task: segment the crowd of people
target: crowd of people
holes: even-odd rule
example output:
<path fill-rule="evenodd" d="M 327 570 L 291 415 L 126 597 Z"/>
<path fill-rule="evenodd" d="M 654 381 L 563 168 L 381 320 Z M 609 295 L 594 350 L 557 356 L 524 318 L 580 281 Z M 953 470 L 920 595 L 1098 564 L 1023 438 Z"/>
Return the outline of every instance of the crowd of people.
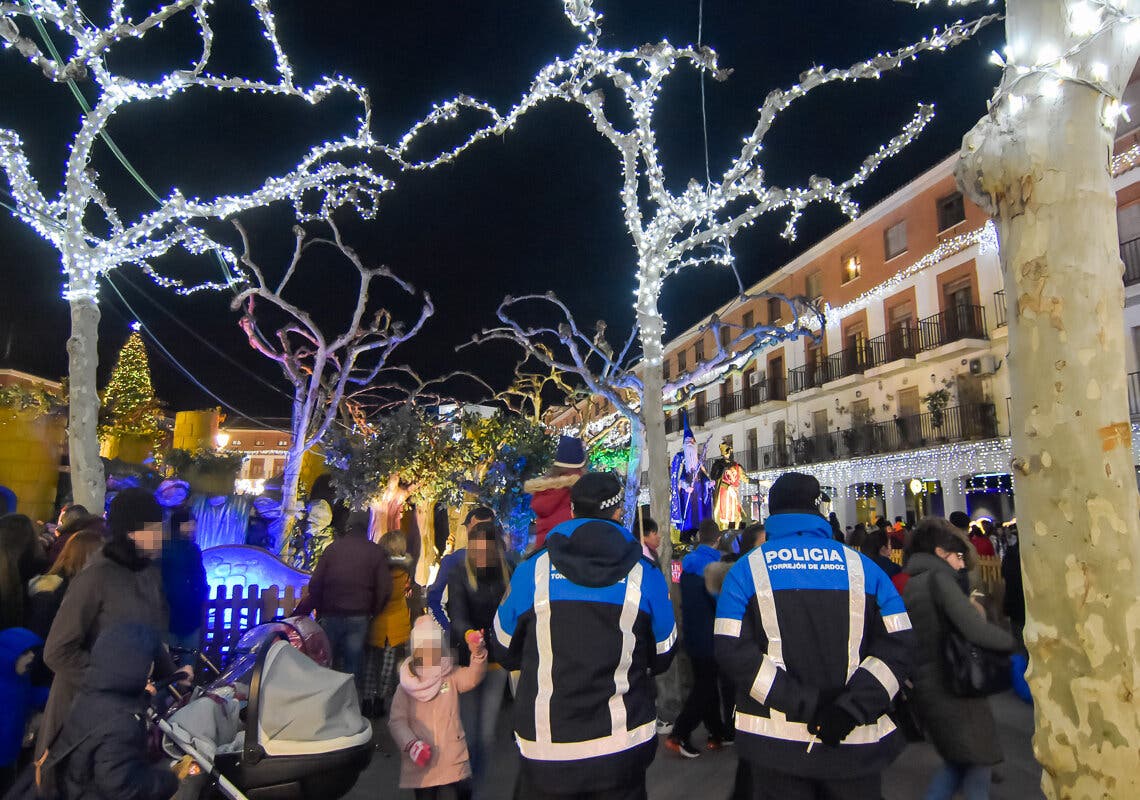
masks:
<path fill-rule="evenodd" d="M 454 533 L 429 587 L 417 587 L 406 534 L 394 530 L 371 542 L 367 515 L 349 513 L 318 560 L 298 614 L 314 614 L 331 642 L 334 668 L 354 675 L 364 717 L 385 721 L 401 761 L 399 786 L 429 800 L 496 797 L 493 764 L 500 713 L 507 698 L 520 763 L 515 798 L 644 799 L 646 771 L 657 755 L 692 759 L 733 745 L 738 752 L 733 797 L 880 800 L 881 774 L 907 743 L 900 715 L 913 716 L 944 763 L 922 795 L 928 800 L 985 800 L 1002 750 L 986 697 L 963 697 L 950 691 L 942 645 L 948 629 L 994 654 L 1015 652 L 1024 615 L 1015 529 L 989 530 L 958 516 L 842 528 L 815 477 L 788 472 L 771 485 L 766 521 L 723 532 L 711 518 L 701 523 L 675 583 L 658 559 L 662 532 L 642 509 L 623 527 L 625 488 L 613 473 L 587 473 L 580 442 L 563 440 L 552 472 L 532 488 L 541 523 L 540 539 L 520 558 L 490 508 L 472 507 Z M 114 498 L 104 518 L 70 506 L 42 536 L 25 516 L 0 517 L 0 766 L 4 789 L 33 758 L 59 798 L 169 798 L 178 787 L 171 771 L 146 760 L 144 716 L 147 684 L 191 681 L 194 670 L 174 657 L 197 647 L 207 586 L 189 518 L 163 511 L 148 492 L 127 489 Z M 980 554 L 1001 555 L 1008 567 L 1004 610 L 1013 630 L 969 578 Z M 681 648 L 688 683 L 678 715 L 669 721 L 658 708 L 658 681 Z M 25 748 L 32 718 L 37 718 L 34 748 Z"/>

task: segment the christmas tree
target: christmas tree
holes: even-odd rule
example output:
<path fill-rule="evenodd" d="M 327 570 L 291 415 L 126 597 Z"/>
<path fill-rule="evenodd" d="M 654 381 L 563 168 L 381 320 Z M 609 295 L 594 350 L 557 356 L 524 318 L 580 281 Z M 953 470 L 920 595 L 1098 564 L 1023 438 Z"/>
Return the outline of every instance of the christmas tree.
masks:
<path fill-rule="evenodd" d="M 137 442 L 148 441 L 152 449 L 158 445 L 163 435 L 161 405 L 154 394 L 146 348 L 137 328 L 131 334 L 121 350 L 107 386 L 103 393 L 100 420 L 100 437 L 107 446 L 114 440 L 118 446 L 111 447 L 111 451 L 119 451 L 127 436 Z"/>

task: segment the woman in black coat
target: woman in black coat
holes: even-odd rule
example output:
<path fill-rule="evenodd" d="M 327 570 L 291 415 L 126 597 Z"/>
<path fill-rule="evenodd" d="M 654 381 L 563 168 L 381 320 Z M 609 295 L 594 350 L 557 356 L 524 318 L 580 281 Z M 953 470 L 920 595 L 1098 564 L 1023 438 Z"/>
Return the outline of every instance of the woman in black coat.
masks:
<path fill-rule="evenodd" d="M 486 643 L 492 640 L 495 615 L 510 583 L 510 569 L 505 555 L 499 526 L 493 522 L 480 522 L 469 530 L 464 564 L 452 570 L 448 578 L 445 604 L 450 624 L 452 641 L 458 652 L 461 665 L 469 663 L 470 655 L 465 639 L 466 632 L 472 630 L 481 632 Z M 485 795 L 486 789 L 484 777 L 488 760 L 493 753 L 496 724 L 507 680 L 507 672 L 495 663 L 489 650 L 487 671 L 481 685 L 460 695 L 460 715 L 466 734 L 472 772 L 473 797 L 477 800 Z"/>
<path fill-rule="evenodd" d="M 150 492 L 142 489 L 126 489 L 114 498 L 107 515 L 112 539 L 71 582 L 51 628 L 44 647 L 44 661 L 55 677 L 36 743 L 36 756 L 42 755 L 58 733 L 75 697 L 83 685 L 91 659 L 92 648 L 100 633 L 117 624 L 134 622 L 147 625 L 166 636 L 169 612 L 163 590 L 161 573 L 152 559 L 162 553 L 162 511 Z M 169 654 L 163 649 L 155 673 L 160 678 L 168 677 L 175 669 Z M 192 677 L 193 669 L 185 666 L 182 671 Z"/>
<path fill-rule="evenodd" d="M 959 789 L 967 800 L 985 800 L 989 795 L 992 766 L 1003 760 L 992 711 L 986 698 L 966 698 L 955 696 L 948 691 L 941 650 L 945 626 L 949 624 L 971 643 L 990 650 L 1007 653 L 1013 651 L 1016 642 L 1007 631 L 988 622 L 971 603 L 962 587 L 961 575 L 967 568 L 968 546 L 945 519 L 927 518 L 917 526 L 905 572 L 911 576 L 903 596 L 918 641 L 917 666 L 914 677 L 916 707 L 929 739 L 946 763 L 928 787 L 924 800 L 950 800 Z"/>

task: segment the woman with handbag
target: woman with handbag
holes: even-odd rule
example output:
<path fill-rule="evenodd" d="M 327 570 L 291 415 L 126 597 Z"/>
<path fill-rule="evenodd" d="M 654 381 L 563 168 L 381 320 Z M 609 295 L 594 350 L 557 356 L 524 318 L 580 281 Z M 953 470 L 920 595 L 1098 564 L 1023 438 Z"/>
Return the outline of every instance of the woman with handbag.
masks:
<path fill-rule="evenodd" d="M 914 700 L 929 739 L 945 763 L 927 789 L 925 800 L 949 800 L 960 790 L 966 800 L 987 800 L 993 766 L 1003 760 L 995 722 L 985 694 L 1000 690 L 997 683 L 986 683 L 987 666 L 993 674 L 1000 672 L 1000 659 L 1015 649 L 1015 640 L 1007 631 L 986 621 L 970 601 L 961 581 L 971 556 L 969 547 L 946 520 L 928 517 L 917 526 L 905 572 L 911 575 L 903 596 L 918 640 Z M 962 650 L 970 651 L 976 662 L 963 664 L 959 656 Z"/>

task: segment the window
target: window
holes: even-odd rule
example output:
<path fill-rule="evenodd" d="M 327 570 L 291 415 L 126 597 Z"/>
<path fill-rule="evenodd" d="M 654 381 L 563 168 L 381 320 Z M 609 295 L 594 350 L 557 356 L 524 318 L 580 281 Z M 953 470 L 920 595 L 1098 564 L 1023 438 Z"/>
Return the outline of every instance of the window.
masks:
<path fill-rule="evenodd" d="M 742 323 L 745 330 L 750 330 L 755 325 L 754 318 L 754 312 L 750 311 L 746 311 L 743 315 L 743 319 Z"/>
<path fill-rule="evenodd" d="M 823 276 L 822 271 L 818 270 L 807 276 L 805 293 L 808 298 L 814 300 L 822 297 L 823 291 Z"/>
<path fill-rule="evenodd" d="M 727 325 L 723 325 L 719 330 L 719 339 L 721 348 L 728 352 L 732 339 L 732 329 Z"/>
<path fill-rule="evenodd" d="M 670 362 L 668 358 L 663 360 L 662 371 L 662 376 L 664 381 L 668 381 L 670 378 Z"/>
<path fill-rule="evenodd" d="M 678 374 L 683 373 L 687 369 L 686 358 L 686 352 L 682 350 L 677 353 L 677 360 Z"/>
<path fill-rule="evenodd" d="M 906 221 L 903 220 L 887 228 L 884 233 L 884 241 L 885 257 L 887 261 L 903 253 L 907 250 L 907 234 Z"/>
<path fill-rule="evenodd" d="M 768 320 L 771 325 L 782 321 L 782 302 L 779 298 L 773 297 L 768 299 L 767 303 L 768 309 Z"/>
<path fill-rule="evenodd" d="M 951 194 L 937 200 L 936 206 L 937 210 L 939 232 L 945 231 L 963 221 L 965 217 L 964 199 L 961 193 L 956 191 Z"/>
<path fill-rule="evenodd" d="M 842 257 L 841 261 L 842 267 L 842 282 L 845 284 L 854 280 L 861 276 L 861 261 L 858 253 L 850 253 Z"/>
<path fill-rule="evenodd" d="M 702 338 L 694 342 L 694 363 L 697 364 L 704 360 L 705 356 L 704 347 L 704 339 Z"/>
<path fill-rule="evenodd" d="M 288 441 L 286 440 L 279 440 L 278 442 L 278 446 L 280 447 L 284 447 L 288 446 Z"/>

